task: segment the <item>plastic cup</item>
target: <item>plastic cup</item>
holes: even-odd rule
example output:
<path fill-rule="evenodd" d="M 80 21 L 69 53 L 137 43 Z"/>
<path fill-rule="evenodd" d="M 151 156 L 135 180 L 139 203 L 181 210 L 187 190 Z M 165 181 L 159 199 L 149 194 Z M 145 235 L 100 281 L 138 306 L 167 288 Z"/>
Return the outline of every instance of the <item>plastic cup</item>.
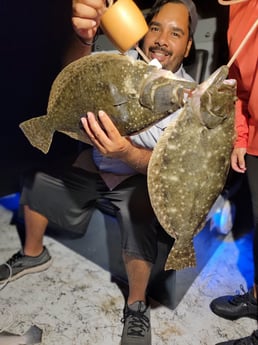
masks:
<path fill-rule="evenodd" d="M 127 51 L 131 48 L 146 34 L 148 30 L 148 26 L 143 15 L 141 11 L 137 6 L 132 0 L 118 0 L 111 6 L 110 6 L 102 16 L 101 21 L 101 28 L 105 34 L 119 51 L 123 53 Z"/>

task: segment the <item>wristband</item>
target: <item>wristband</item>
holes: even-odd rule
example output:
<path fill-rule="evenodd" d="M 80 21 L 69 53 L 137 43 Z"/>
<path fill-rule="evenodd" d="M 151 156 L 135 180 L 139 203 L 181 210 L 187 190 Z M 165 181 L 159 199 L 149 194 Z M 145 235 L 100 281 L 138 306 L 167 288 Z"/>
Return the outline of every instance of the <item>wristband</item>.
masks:
<path fill-rule="evenodd" d="M 93 42 L 88 42 L 81 37 L 81 36 L 76 33 L 75 34 L 76 36 L 81 43 L 86 46 L 93 46 L 97 40 L 98 38 L 98 34 L 96 34 L 92 41 Z"/>

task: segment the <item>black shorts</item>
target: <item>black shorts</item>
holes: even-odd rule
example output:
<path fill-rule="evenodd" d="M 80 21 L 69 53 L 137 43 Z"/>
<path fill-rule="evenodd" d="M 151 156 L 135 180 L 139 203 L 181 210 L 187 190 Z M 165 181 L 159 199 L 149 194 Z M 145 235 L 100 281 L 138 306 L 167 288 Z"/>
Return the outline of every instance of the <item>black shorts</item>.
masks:
<path fill-rule="evenodd" d="M 147 179 L 145 175 L 138 174 L 127 179 L 114 189 L 111 192 L 106 186 L 99 174 L 92 173 L 76 168 L 72 168 L 71 170 L 61 174 L 47 174 L 43 172 L 38 172 L 29 174 L 25 177 L 20 202 L 21 205 L 27 205 L 33 210 L 43 215 L 49 220 L 49 224 L 61 229 L 67 230 L 82 235 L 87 231 L 87 227 L 93 210 L 97 208 L 99 199 L 105 200 L 114 206 L 115 214 L 120 225 L 122 241 L 122 249 L 127 254 L 154 263 L 157 255 L 157 233 L 160 228 L 151 206 L 147 189 Z"/>
<path fill-rule="evenodd" d="M 255 156 L 247 154 L 245 158 L 246 159 L 247 173 L 248 180 L 250 191 L 251 196 L 252 206 L 254 221 L 254 237 L 253 246 L 254 266 L 254 281 L 257 286 L 258 284 L 258 177 L 257 179 L 258 173 L 258 156 Z"/>

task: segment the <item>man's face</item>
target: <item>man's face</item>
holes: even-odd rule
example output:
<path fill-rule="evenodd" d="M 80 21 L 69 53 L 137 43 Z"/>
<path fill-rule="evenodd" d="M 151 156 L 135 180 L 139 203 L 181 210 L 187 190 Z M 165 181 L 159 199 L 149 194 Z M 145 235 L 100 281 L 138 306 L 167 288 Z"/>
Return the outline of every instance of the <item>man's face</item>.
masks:
<path fill-rule="evenodd" d="M 149 25 L 149 30 L 144 38 L 143 47 L 144 52 L 150 60 L 156 58 L 161 64 L 163 68 L 175 72 L 177 71 L 182 62 L 183 58 L 188 56 L 192 42 L 189 38 L 189 12 L 184 4 L 166 3 L 153 18 Z"/>

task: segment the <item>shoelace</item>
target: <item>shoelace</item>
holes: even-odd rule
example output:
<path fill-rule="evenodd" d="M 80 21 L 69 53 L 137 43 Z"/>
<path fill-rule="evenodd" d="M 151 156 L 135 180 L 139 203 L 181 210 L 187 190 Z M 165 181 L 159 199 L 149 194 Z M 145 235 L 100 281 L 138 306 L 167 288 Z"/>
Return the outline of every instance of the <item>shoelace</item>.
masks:
<path fill-rule="evenodd" d="M 258 344 L 258 340 L 257 335 L 258 337 L 257 331 L 254 331 L 250 337 L 243 338 L 242 340 L 238 340 L 234 342 L 234 345 L 256 345 Z"/>
<path fill-rule="evenodd" d="M 125 312 L 125 316 L 122 320 L 124 323 L 125 319 L 129 318 L 128 325 L 128 329 L 127 334 L 131 336 L 139 336 L 144 337 L 146 329 L 148 331 L 150 327 L 150 322 L 148 317 L 143 314 L 143 312 L 138 311 L 134 311 L 129 309 Z"/>
<path fill-rule="evenodd" d="M 251 303 L 250 298 L 250 293 L 245 291 L 244 287 L 242 286 L 244 285 L 240 285 L 240 288 L 243 293 L 244 294 L 239 294 L 233 297 L 230 302 L 233 304 L 238 304 L 240 302 L 246 301 L 246 302 L 250 301 Z"/>
<path fill-rule="evenodd" d="M 5 288 L 5 287 L 9 282 L 12 276 L 13 271 L 12 270 L 12 266 L 18 259 L 22 257 L 22 253 L 20 251 L 16 253 L 3 265 L 7 266 L 7 267 L 9 271 L 9 275 L 5 282 L 1 284 L 0 285 L 0 291 Z"/>
<path fill-rule="evenodd" d="M 20 251 L 16 253 L 5 263 L 11 266 L 19 259 L 23 256 Z"/>

